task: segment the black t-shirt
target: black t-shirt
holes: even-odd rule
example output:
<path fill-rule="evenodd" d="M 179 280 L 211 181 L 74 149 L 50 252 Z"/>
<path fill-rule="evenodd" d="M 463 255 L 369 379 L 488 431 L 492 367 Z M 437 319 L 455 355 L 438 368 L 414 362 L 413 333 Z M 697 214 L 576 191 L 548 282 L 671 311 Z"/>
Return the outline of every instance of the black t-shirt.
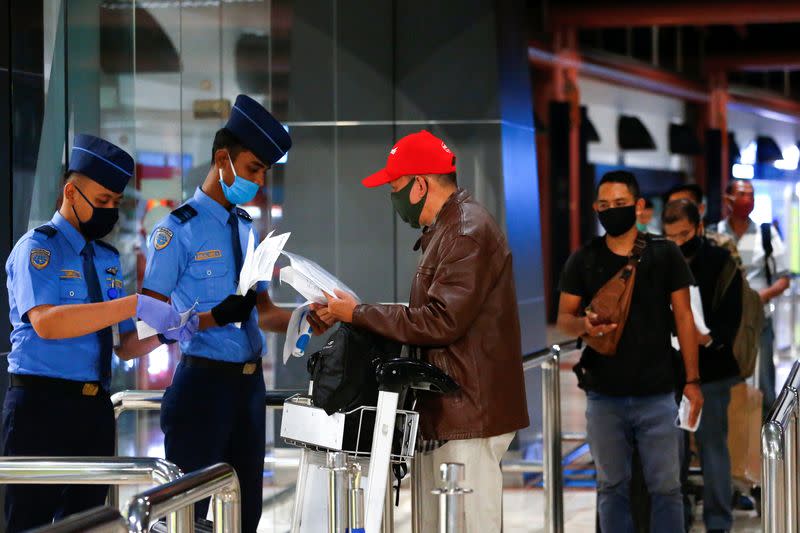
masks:
<path fill-rule="evenodd" d="M 586 346 L 580 362 L 588 375 L 584 388 L 600 393 L 617 396 L 643 396 L 674 391 L 676 382 L 676 356 L 671 346 L 670 337 L 674 322 L 670 305 L 672 292 L 693 285 L 692 274 L 678 247 L 664 238 L 648 235 L 646 248 L 637 269 L 630 311 L 615 356 L 605 356 Z M 596 292 L 628 262 L 626 257 L 616 255 L 608 248 L 604 236 L 594 239 L 571 256 L 564 267 L 559 288 L 561 292 L 581 297 L 583 309 L 588 306 Z"/>

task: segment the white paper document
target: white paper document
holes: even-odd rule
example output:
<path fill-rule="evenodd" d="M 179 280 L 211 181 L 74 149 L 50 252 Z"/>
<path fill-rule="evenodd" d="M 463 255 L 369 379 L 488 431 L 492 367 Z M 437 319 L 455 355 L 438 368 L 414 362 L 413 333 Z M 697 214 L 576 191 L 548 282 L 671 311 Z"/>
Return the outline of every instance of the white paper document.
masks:
<path fill-rule="evenodd" d="M 327 300 L 323 292 L 333 295 L 335 290 L 340 290 L 348 293 L 359 300 L 354 291 L 315 262 L 293 253 L 285 251 L 281 252 L 290 260 L 291 265 L 281 269 L 280 276 L 281 282 L 289 284 L 310 302 L 326 305 Z"/>
<path fill-rule="evenodd" d="M 140 320 L 137 320 L 136 325 L 138 338 L 141 340 L 161 333 L 166 333 L 163 331 L 158 331 L 145 322 Z M 193 306 L 184 312 L 180 314 L 181 320 L 179 326 L 166 330 L 169 331 L 173 331 L 179 329 L 185 325 L 198 304 L 196 301 Z"/>
<path fill-rule="evenodd" d="M 701 296 L 698 286 L 690 286 L 690 293 L 691 307 L 696 327 L 704 335 L 708 335 L 710 331 L 705 322 Z"/>
<path fill-rule="evenodd" d="M 710 331 L 705 322 L 701 296 L 698 286 L 690 286 L 690 298 L 691 308 L 696 328 L 702 335 L 708 335 Z M 678 339 L 675 335 L 672 335 L 671 342 L 674 349 L 680 350 L 680 347 Z"/>
<path fill-rule="evenodd" d="M 294 310 L 291 317 L 284 344 L 283 357 L 284 365 L 292 356 L 299 357 L 304 355 L 306 346 L 311 335 L 311 327 L 307 317 L 312 303 L 324 305 L 328 302 L 324 293 L 334 295 L 336 290 L 344 291 L 352 295 L 356 301 L 360 301 L 356 294 L 346 285 L 315 262 L 299 255 L 284 251 L 282 252 L 290 261 L 290 265 L 281 269 L 280 276 L 281 283 L 285 283 L 291 286 L 306 299 L 306 303 Z"/>
<path fill-rule="evenodd" d="M 691 401 L 684 395 L 679 406 L 679 412 L 675 422 L 677 427 L 690 432 L 695 432 L 699 426 L 702 415 L 702 408 L 693 427 L 689 425 L 689 419 L 691 408 Z"/>
<path fill-rule="evenodd" d="M 275 264 L 291 234 L 285 233 L 274 237 L 272 231 L 256 248 L 252 229 L 249 234 L 247 248 L 239 278 L 238 294 L 243 295 L 260 281 L 271 281 Z"/>

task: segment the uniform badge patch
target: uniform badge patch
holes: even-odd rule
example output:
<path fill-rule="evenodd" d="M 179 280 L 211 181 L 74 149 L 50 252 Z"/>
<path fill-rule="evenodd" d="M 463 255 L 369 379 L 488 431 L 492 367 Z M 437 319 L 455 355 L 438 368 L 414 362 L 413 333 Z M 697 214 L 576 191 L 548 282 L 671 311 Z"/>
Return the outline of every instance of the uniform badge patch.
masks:
<path fill-rule="evenodd" d="M 173 236 L 173 232 L 171 230 L 161 227 L 163 228 L 158 228 L 154 236 L 153 244 L 156 250 L 161 250 L 168 246 Z"/>
<path fill-rule="evenodd" d="M 106 273 L 113 275 L 111 276 L 116 276 L 118 269 L 117 267 L 110 267 L 106 268 Z"/>
<path fill-rule="evenodd" d="M 32 249 L 30 255 L 30 261 L 31 265 L 38 270 L 41 270 L 48 266 L 50 261 L 51 251 L 44 249 L 40 249 Z"/>
<path fill-rule="evenodd" d="M 209 250 L 205 251 L 201 251 L 196 253 L 195 258 L 196 261 L 201 261 L 218 258 L 222 257 L 222 253 L 221 250 Z"/>

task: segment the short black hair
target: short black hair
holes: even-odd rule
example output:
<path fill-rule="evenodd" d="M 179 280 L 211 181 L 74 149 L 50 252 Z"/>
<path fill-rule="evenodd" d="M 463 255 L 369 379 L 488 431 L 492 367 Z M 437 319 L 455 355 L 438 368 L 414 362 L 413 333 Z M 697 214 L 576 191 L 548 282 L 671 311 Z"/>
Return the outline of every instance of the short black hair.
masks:
<path fill-rule="evenodd" d="M 437 175 L 437 176 L 441 183 L 457 186 L 457 175 L 456 170 L 452 172 L 447 174 L 441 174 Z"/>
<path fill-rule="evenodd" d="M 608 172 L 603 175 L 596 188 L 596 198 L 599 194 L 600 187 L 605 184 L 612 183 L 620 183 L 626 185 L 629 191 L 633 196 L 635 201 L 640 198 L 640 192 L 639 185 L 634 175 L 630 172 L 622 170 L 617 170 Z"/>
<path fill-rule="evenodd" d="M 704 191 L 699 185 L 691 183 L 692 184 L 681 184 L 671 187 L 664 197 L 665 203 L 669 203 L 670 197 L 675 194 L 682 192 L 688 192 L 694 200 L 696 204 L 700 205 L 703 201 Z"/>
<path fill-rule="evenodd" d="M 654 204 L 652 200 L 653 199 L 647 198 L 645 200 L 645 209 L 652 209 L 654 208 Z"/>
<path fill-rule="evenodd" d="M 748 184 L 752 187 L 752 183 L 751 180 L 739 179 L 740 178 L 735 178 L 728 181 L 725 190 L 726 195 L 730 195 L 734 193 L 734 188 L 737 182 Z"/>
<path fill-rule="evenodd" d="M 678 222 L 682 220 L 687 220 L 695 227 L 699 226 L 701 220 L 699 210 L 697 204 L 687 199 L 683 198 L 668 203 L 664 209 L 662 216 L 662 222 L 664 225 Z"/>
<path fill-rule="evenodd" d="M 231 159 L 235 159 L 239 154 L 246 149 L 240 140 L 227 128 L 221 128 L 216 132 L 212 147 L 212 155 L 211 160 L 213 165 L 216 152 L 221 149 L 226 149 L 230 152 Z"/>

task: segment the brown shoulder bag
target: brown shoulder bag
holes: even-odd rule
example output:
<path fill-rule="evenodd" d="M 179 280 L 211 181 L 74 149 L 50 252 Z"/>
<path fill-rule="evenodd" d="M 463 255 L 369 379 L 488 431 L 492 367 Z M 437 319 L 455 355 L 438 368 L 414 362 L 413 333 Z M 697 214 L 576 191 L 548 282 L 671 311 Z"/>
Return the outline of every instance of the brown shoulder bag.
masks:
<path fill-rule="evenodd" d="M 602 336 L 594 336 L 582 335 L 583 340 L 586 344 L 602 355 L 611 356 L 615 355 L 629 313 L 635 281 L 637 267 L 640 261 L 646 245 L 645 234 L 639 233 L 630 256 L 626 265 L 621 269 L 604 285 L 596 293 L 586 311 L 598 315 L 595 324 L 617 324 L 617 328 Z"/>

